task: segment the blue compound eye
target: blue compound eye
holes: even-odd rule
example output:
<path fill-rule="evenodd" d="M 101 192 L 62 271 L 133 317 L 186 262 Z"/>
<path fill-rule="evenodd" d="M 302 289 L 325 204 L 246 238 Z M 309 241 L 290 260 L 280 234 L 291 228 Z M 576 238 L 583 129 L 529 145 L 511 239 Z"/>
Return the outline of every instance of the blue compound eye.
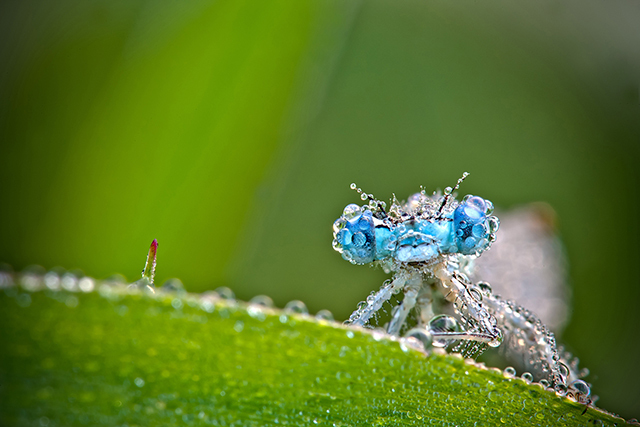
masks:
<path fill-rule="evenodd" d="M 338 224 L 333 228 L 339 230 L 335 233 L 334 248 L 342 253 L 343 258 L 355 264 L 365 264 L 373 261 L 376 247 L 375 244 L 375 230 L 372 213 L 367 210 L 361 213 L 351 214 L 354 209 L 350 209 L 350 215 L 343 215 L 336 223 Z"/>
<path fill-rule="evenodd" d="M 498 226 L 497 218 L 490 216 L 493 210 L 493 204 L 489 201 L 477 196 L 467 195 L 462 202 L 456 209 L 454 213 L 455 242 L 459 252 L 466 255 L 474 254 L 478 254 L 485 250 L 494 239 Z"/>
<path fill-rule="evenodd" d="M 365 234 L 361 232 L 358 232 L 354 234 L 352 238 L 352 242 L 355 247 L 361 247 L 365 245 L 367 240 Z"/>

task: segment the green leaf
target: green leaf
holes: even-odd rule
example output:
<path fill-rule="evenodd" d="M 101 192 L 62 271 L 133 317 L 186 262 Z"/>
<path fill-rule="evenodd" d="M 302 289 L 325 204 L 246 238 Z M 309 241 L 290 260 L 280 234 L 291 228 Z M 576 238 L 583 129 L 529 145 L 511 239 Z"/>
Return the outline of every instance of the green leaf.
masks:
<path fill-rule="evenodd" d="M 89 279 L 65 287 L 78 291 L 50 290 L 31 276 L 22 276 L 23 287 L 11 286 L 0 292 L 0 318 L 3 348 L 0 356 L 0 424 L 13 426 L 134 425 L 321 425 L 342 426 L 365 425 L 584 425 L 589 423 L 624 424 L 624 420 L 557 396 L 549 391 L 457 357 L 433 352 L 428 355 L 380 334 L 344 327 L 338 323 L 207 295 L 165 292 L 145 293 L 134 286 L 95 284 Z"/>

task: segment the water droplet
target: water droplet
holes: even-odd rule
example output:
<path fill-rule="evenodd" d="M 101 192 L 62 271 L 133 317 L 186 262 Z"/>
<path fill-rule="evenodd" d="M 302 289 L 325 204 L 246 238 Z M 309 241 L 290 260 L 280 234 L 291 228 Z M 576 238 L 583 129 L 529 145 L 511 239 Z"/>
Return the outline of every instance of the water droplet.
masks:
<path fill-rule="evenodd" d="M 183 301 L 179 298 L 174 298 L 171 303 L 172 306 L 177 310 L 181 309 L 183 306 Z"/>
<path fill-rule="evenodd" d="M 333 321 L 334 319 L 333 315 L 330 310 L 323 309 L 318 312 L 314 317 L 318 320 Z"/>
<path fill-rule="evenodd" d="M 356 190 L 357 186 L 357 184 L 356 183 L 352 183 L 351 182 L 350 187 L 352 190 Z"/>
<path fill-rule="evenodd" d="M 559 363 L 558 365 L 558 369 L 561 376 L 566 379 L 568 377 L 569 373 L 569 368 L 563 363 Z"/>
<path fill-rule="evenodd" d="M 284 311 L 288 313 L 304 314 L 308 314 L 308 310 L 306 306 L 302 301 L 298 300 L 292 300 L 287 303 L 284 308 Z"/>
<path fill-rule="evenodd" d="M 224 287 L 219 287 L 214 291 L 219 297 L 220 298 L 226 300 L 235 300 L 235 294 L 230 288 L 222 286 Z"/>
<path fill-rule="evenodd" d="M 343 212 L 343 216 L 345 220 L 349 220 L 353 218 L 362 213 L 362 208 L 359 206 L 355 204 L 349 204 L 344 208 Z"/>
<path fill-rule="evenodd" d="M 44 268 L 38 265 L 33 265 L 24 269 L 21 274 L 20 279 L 20 283 L 22 287 L 26 290 L 30 292 L 34 292 L 40 289 L 44 280 L 42 280 L 45 270 Z"/>
<path fill-rule="evenodd" d="M 141 388 L 142 387 L 145 385 L 145 381 L 141 378 L 139 377 L 135 379 L 134 382 L 136 386 Z"/>
<path fill-rule="evenodd" d="M 516 375 L 516 371 L 514 367 L 509 366 L 504 369 L 504 374 L 509 377 L 515 377 Z"/>
<path fill-rule="evenodd" d="M 483 298 L 482 295 L 482 294 L 478 288 L 474 287 L 470 288 L 469 287 L 469 292 L 474 299 L 479 302 L 481 302 Z"/>
<path fill-rule="evenodd" d="M 500 345 L 503 341 L 503 335 L 501 330 L 496 328 L 494 331 L 496 334 L 496 338 L 491 341 L 487 342 L 489 346 L 494 348 L 500 346 Z"/>
<path fill-rule="evenodd" d="M 249 302 L 251 304 L 269 308 L 274 307 L 274 305 L 273 300 L 269 297 L 265 295 L 257 295 L 252 298 Z"/>
<path fill-rule="evenodd" d="M 479 290 L 485 295 L 491 295 L 492 291 L 492 289 L 489 283 L 485 282 L 478 282 L 476 285 Z"/>
<path fill-rule="evenodd" d="M 408 331 L 405 335 L 406 338 L 411 338 L 419 342 L 423 349 L 427 350 L 431 347 L 433 342 L 433 338 L 430 332 L 426 328 L 422 327 L 415 327 Z"/>
<path fill-rule="evenodd" d="M 433 336 L 432 345 L 436 347 L 445 347 L 453 340 L 442 337 L 438 337 L 437 334 L 441 332 L 459 332 L 460 328 L 456 319 L 450 316 L 446 315 L 439 315 L 432 318 L 429 322 L 429 331 Z"/>
<path fill-rule="evenodd" d="M 60 280 L 60 278 L 56 272 L 50 271 L 44 275 L 44 281 L 45 285 L 48 289 L 56 291 L 60 289 L 61 285 Z"/>
<path fill-rule="evenodd" d="M 200 308 L 205 311 L 209 313 L 212 313 L 215 309 L 215 305 L 214 301 L 210 298 L 209 298 L 202 296 L 200 299 Z"/>
<path fill-rule="evenodd" d="M 162 284 L 161 289 L 163 291 L 169 292 L 184 293 L 186 292 L 184 288 L 184 286 L 181 280 L 177 278 L 171 278 L 167 280 Z"/>
<path fill-rule="evenodd" d="M 350 338 L 354 338 L 355 335 L 353 331 L 349 330 L 346 333 L 347 337 Z"/>
<path fill-rule="evenodd" d="M 66 273 L 62 276 L 61 280 L 61 284 L 63 289 L 67 290 L 72 292 L 77 291 L 77 280 L 76 276 L 71 273 Z"/>
<path fill-rule="evenodd" d="M 94 280 L 92 278 L 88 277 L 83 277 L 83 278 L 79 280 L 78 285 L 81 291 L 86 293 L 91 292 L 94 290 L 95 286 Z"/>
<path fill-rule="evenodd" d="M 590 394 L 590 388 L 588 384 L 585 381 L 581 380 L 575 380 L 571 385 L 571 387 L 577 391 L 579 393 L 584 396 L 589 396 Z"/>
<path fill-rule="evenodd" d="M 239 333 L 244 329 L 244 322 L 243 322 L 239 320 L 234 324 L 234 330 Z"/>
<path fill-rule="evenodd" d="M 557 384 L 556 384 L 554 388 L 556 393 L 562 396 L 566 395 L 568 388 L 565 384 L 561 383 Z"/>
<path fill-rule="evenodd" d="M 531 373 L 527 372 L 523 372 L 521 376 L 521 377 L 525 382 L 530 383 L 533 381 L 533 376 Z"/>
<path fill-rule="evenodd" d="M 549 381 L 545 379 L 542 379 L 538 382 L 546 388 L 549 387 Z"/>

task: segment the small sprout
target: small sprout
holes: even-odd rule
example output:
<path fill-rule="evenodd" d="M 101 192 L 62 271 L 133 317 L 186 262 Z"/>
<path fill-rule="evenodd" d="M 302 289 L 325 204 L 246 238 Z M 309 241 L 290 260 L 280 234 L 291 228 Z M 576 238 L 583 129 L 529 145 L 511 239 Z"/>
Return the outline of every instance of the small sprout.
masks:
<path fill-rule="evenodd" d="M 149 250 L 146 261 L 144 269 L 142 271 L 142 278 L 132 284 L 135 287 L 155 294 L 154 285 L 154 280 L 157 261 L 157 252 L 158 244 L 157 239 L 154 239 L 151 244 Z"/>

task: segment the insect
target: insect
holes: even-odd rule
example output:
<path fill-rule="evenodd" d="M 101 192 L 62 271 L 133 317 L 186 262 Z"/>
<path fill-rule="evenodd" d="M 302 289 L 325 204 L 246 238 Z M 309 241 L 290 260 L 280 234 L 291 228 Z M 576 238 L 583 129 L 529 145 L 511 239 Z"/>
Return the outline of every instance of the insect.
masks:
<path fill-rule="evenodd" d="M 403 294 L 401 302 L 393 308 L 386 330 L 391 335 L 416 337 L 427 345 L 444 348 L 467 357 L 477 357 L 488 348 L 506 344 L 505 355 L 528 371 L 525 376 L 547 385 L 560 394 L 569 394 L 586 404 L 591 402 L 589 385 L 580 379 L 586 372 L 578 372 L 578 360 L 557 349 L 554 335 L 534 314 L 512 301 L 505 301 L 492 293 L 490 285 L 485 282 L 472 283 L 469 277 L 473 271 L 474 260 L 490 247 L 495 240 L 500 222 L 493 214 L 493 203 L 479 196 L 467 195 L 459 202 L 454 194 L 469 173 L 465 172 L 454 187 L 428 195 L 424 190 L 409 197 L 406 203 L 399 203 L 394 194 L 389 210 L 384 202 L 352 185 L 366 205 L 349 204 L 333 225 L 333 248 L 351 263 L 380 265 L 386 273 L 394 273 L 377 292 L 373 292 L 362 302 L 345 323 L 353 326 L 373 327 L 386 303 L 395 295 Z"/>

